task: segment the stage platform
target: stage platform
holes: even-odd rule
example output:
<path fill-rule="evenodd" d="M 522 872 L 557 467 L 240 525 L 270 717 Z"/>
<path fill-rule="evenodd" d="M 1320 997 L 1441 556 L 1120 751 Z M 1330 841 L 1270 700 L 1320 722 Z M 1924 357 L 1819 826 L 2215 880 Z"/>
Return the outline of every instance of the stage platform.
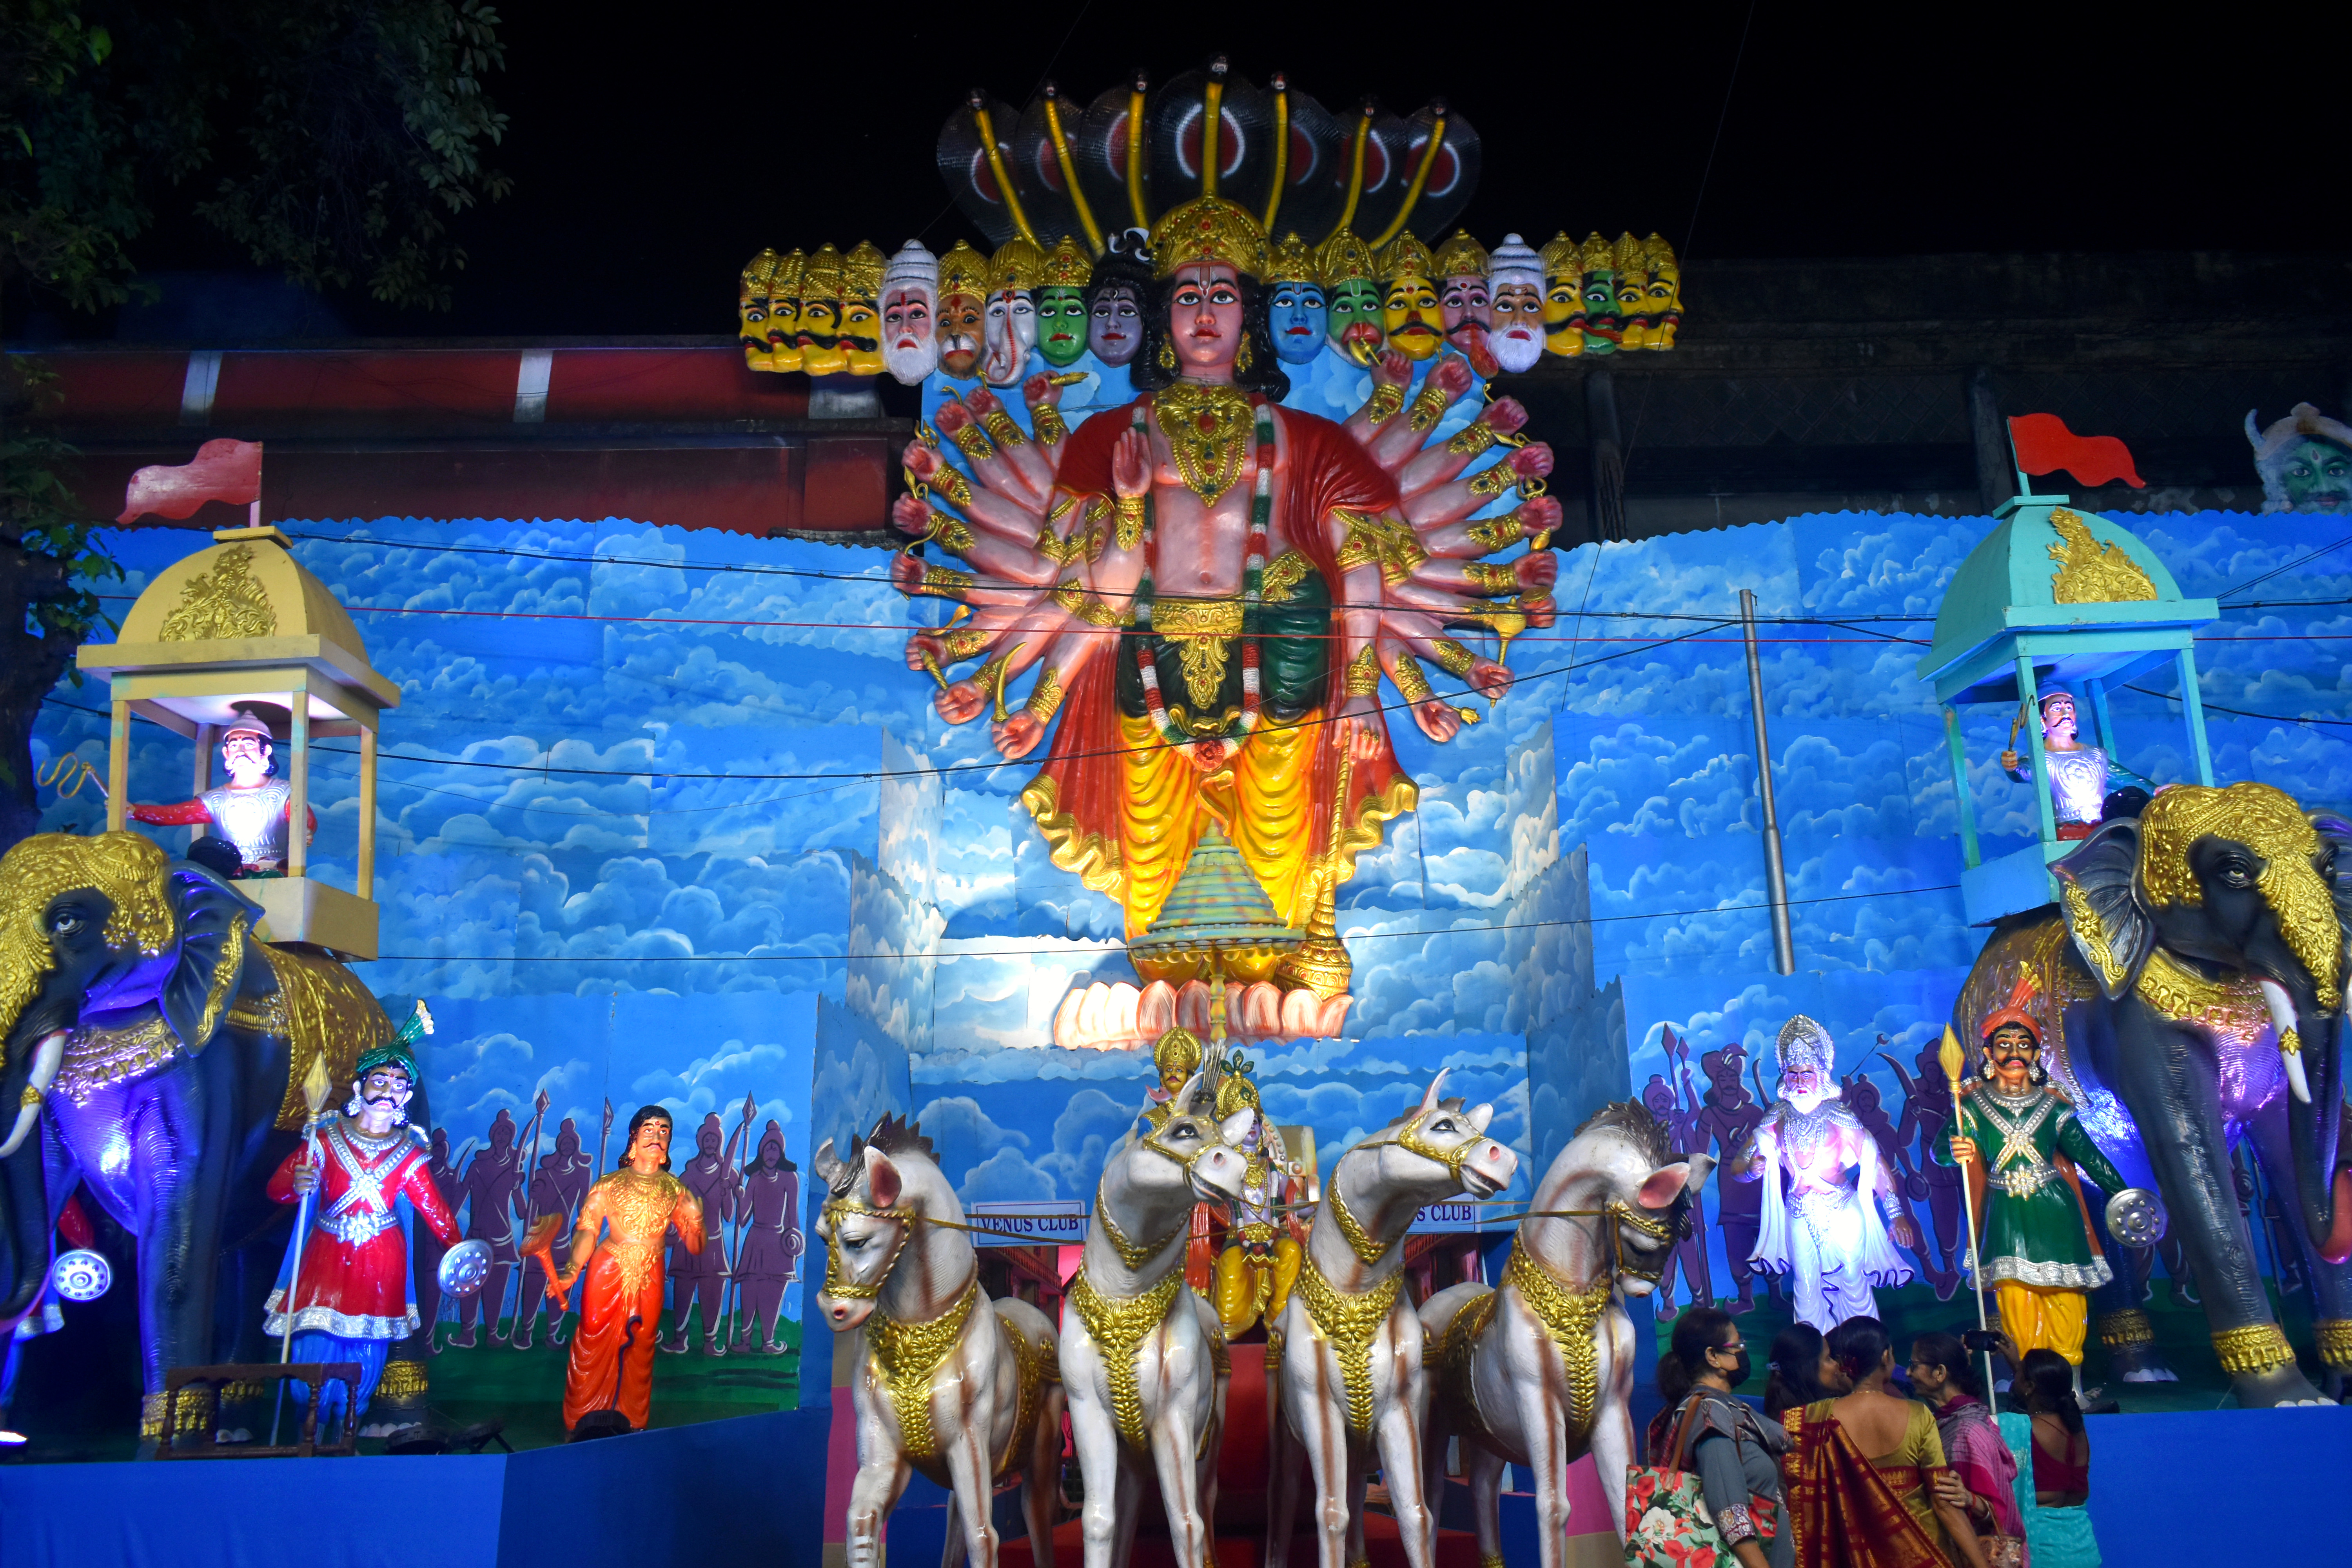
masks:
<path fill-rule="evenodd" d="M 826 1517 L 829 1411 L 809 1410 L 744 1417 L 509 1456 L 0 1466 L 0 1568 L 704 1568 L 717 1561 L 818 1568 L 838 1559 L 839 1519 Z M 2352 1408 L 2095 1416 L 2092 1511 L 2108 1568 L 2152 1568 L 2263 1559 L 2317 1563 L 2343 1561 L 2341 1525 L 2330 1504 L 2352 1472 Z M 945 1528 L 942 1498 L 918 1486 L 892 1519 L 890 1557 L 901 1568 L 933 1568 Z M 1594 1482 L 1585 1482 L 1571 1527 L 1570 1568 L 1596 1568 L 1619 1560 L 1609 1538 L 1588 1528 L 1606 1516 Z M 1511 1568 L 1537 1568 L 1531 1497 L 1507 1498 L 1504 1553 Z M 1256 1563 L 1258 1533 L 1228 1525 L 1220 1531 L 1221 1562 Z M 1467 1537 L 1449 1534 L 1439 1553 L 1442 1568 L 1476 1562 Z M 1402 1561 L 1391 1526 L 1372 1526 L 1374 1562 Z M 1055 1560 L 1067 1568 L 1079 1563 L 1074 1525 L 1057 1530 Z M 1139 1541 L 1135 1568 L 1161 1568 L 1166 1542 Z M 1027 1544 L 1008 1539 L 1003 1568 L 1029 1568 Z M 1020 1532 L 1009 1495 L 998 1510 Z"/>

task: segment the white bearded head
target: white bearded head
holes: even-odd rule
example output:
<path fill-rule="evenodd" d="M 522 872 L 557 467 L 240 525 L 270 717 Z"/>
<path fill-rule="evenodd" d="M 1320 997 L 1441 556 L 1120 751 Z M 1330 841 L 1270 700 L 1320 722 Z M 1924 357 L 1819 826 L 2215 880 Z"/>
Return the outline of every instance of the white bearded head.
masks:
<path fill-rule="evenodd" d="M 1036 341 L 1037 330 L 1033 295 L 1026 289 L 997 289 L 989 293 L 985 308 L 984 323 L 986 352 L 983 374 L 988 384 L 1000 388 L 1019 384 Z"/>
<path fill-rule="evenodd" d="M 880 294 L 883 362 L 889 374 L 902 384 L 919 385 L 937 367 L 940 351 L 937 331 L 939 270 L 937 258 L 917 239 L 910 239 L 886 265 Z"/>
<path fill-rule="evenodd" d="M 1803 1111 L 1841 1092 L 1833 1075 L 1835 1053 L 1833 1040 L 1822 1026 L 1802 1014 L 1793 1016 L 1783 1026 L 1775 1046 L 1782 1095 Z"/>
<path fill-rule="evenodd" d="M 1491 253 L 1489 277 L 1491 321 L 1486 343 L 1503 371 L 1517 374 L 1530 370 L 1543 354 L 1545 342 L 1543 322 L 1544 279 L 1539 257 L 1517 234 L 1511 234 Z"/>

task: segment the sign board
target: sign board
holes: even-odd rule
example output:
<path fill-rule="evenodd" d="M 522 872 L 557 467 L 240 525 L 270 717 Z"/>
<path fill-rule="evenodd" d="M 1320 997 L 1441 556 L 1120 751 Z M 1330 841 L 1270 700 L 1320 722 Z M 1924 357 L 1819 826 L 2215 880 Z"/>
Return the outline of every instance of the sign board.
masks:
<path fill-rule="evenodd" d="M 1486 1227 L 1480 1223 L 1481 1205 L 1466 1199 L 1427 1205 L 1418 1210 L 1409 1230 L 1413 1234 L 1473 1233 Z"/>
<path fill-rule="evenodd" d="M 971 1239 L 979 1247 L 1082 1246 L 1087 1237 L 1087 1205 L 1077 1200 L 1022 1200 L 993 1203 L 976 1203 L 968 1207 L 968 1222 L 1006 1234 L 974 1233 Z"/>

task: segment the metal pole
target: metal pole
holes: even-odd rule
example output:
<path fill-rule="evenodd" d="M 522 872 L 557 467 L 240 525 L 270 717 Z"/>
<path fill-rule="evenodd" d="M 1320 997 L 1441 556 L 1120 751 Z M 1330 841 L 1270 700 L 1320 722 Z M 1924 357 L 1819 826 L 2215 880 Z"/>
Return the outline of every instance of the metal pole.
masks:
<path fill-rule="evenodd" d="M 1771 772 L 1771 753 L 1768 732 L 1755 619 L 1756 597 L 1751 590 L 1741 589 L 1740 605 L 1763 819 L 1763 837 L 1776 971 L 1785 976 L 1794 973 L 1793 940 Z"/>

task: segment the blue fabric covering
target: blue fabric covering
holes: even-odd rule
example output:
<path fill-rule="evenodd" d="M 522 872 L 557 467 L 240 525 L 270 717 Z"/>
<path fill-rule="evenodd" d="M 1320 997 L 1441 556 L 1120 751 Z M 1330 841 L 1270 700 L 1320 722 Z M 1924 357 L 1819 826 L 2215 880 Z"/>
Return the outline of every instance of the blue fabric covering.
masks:
<path fill-rule="evenodd" d="M 773 1413 L 507 1456 L 375 1457 L 347 1460 L 219 1460 L 0 1467 L 0 1568 L 102 1563 L 128 1568 L 646 1568 L 664 1563 L 756 1563 L 802 1568 L 820 1562 L 827 1411 Z M 404 1499 L 394 1514 L 350 1522 L 356 1497 Z"/>

